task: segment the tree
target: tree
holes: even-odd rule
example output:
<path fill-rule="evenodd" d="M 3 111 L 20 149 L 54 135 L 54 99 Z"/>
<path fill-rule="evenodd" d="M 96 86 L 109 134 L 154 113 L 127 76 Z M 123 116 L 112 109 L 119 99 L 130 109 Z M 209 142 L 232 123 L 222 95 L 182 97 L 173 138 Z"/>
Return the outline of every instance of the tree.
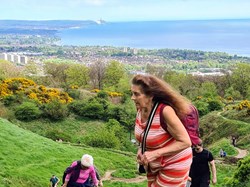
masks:
<path fill-rule="evenodd" d="M 190 98 L 191 99 L 196 96 L 198 95 L 197 90 L 197 86 L 198 88 L 199 82 L 193 76 L 188 74 L 188 75 L 183 73 L 179 73 L 172 71 L 167 71 L 164 76 L 164 80 L 171 85 L 183 95 L 184 95 Z"/>
<path fill-rule="evenodd" d="M 202 82 L 200 89 L 199 87 L 199 91 L 200 95 L 206 98 L 213 98 L 217 96 L 218 96 L 217 91 L 216 85 L 212 82 L 207 81 L 203 83 Z"/>
<path fill-rule="evenodd" d="M 136 113 L 136 109 L 133 102 L 130 100 L 126 102 L 125 102 L 123 106 L 123 110 L 120 114 L 120 121 L 121 119 L 120 123 L 129 131 L 130 135 L 130 140 L 132 139 L 132 135 L 131 133 L 133 132 L 134 128 Z"/>
<path fill-rule="evenodd" d="M 244 98 L 247 96 L 247 88 L 249 87 L 250 83 L 250 64 L 248 64 L 240 63 L 236 65 L 236 67 L 233 71 L 232 76 L 232 80 L 233 80 L 232 84 L 235 89 L 239 91 Z"/>
<path fill-rule="evenodd" d="M 104 80 L 106 68 L 106 64 L 104 62 L 99 61 L 92 63 L 90 66 L 90 79 L 92 83 L 93 88 L 97 88 L 101 90 L 103 87 Z"/>
<path fill-rule="evenodd" d="M 191 99 L 192 100 L 196 97 L 198 96 L 197 86 L 198 88 L 200 84 L 194 76 L 189 74 L 185 74 L 185 75 L 180 77 L 180 80 L 181 84 L 179 86 L 180 93 L 185 96 Z"/>
<path fill-rule="evenodd" d="M 230 87 L 225 90 L 225 94 L 224 97 L 227 98 L 232 97 L 233 100 L 238 100 L 242 99 L 242 97 L 239 91 L 234 89 L 231 85 Z"/>
<path fill-rule="evenodd" d="M 24 71 L 27 76 L 38 75 L 41 70 L 39 69 L 38 65 L 34 62 L 29 61 L 27 65 L 25 65 L 25 67 Z"/>
<path fill-rule="evenodd" d="M 36 64 L 35 62 L 31 61 L 29 63 L 28 61 L 28 65 L 27 63 L 24 68 L 24 72 L 25 76 L 33 80 L 37 83 L 42 84 L 43 84 L 47 81 L 44 80 L 45 76 L 44 74 L 42 65 Z"/>
<path fill-rule="evenodd" d="M 19 77 L 23 76 L 22 68 L 17 66 L 10 62 L 4 60 L 0 60 L 0 80 L 2 80 L 8 78 Z"/>
<path fill-rule="evenodd" d="M 54 87 L 58 87 L 62 85 L 67 83 L 66 80 L 67 77 L 66 72 L 67 68 L 68 70 L 69 64 L 65 63 L 60 63 L 46 62 L 44 66 L 44 70 L 45 74 L 46 74 L 51 77 L 51 80 Z"/>
<path fill-rule="evenodd" d="M 161 66 L 156 66 L 149 63 L 147 63 L 146 67 L 146 71 L 145 69 L 146 73 L 147 73 L 157 76 L 157 77 L 162 78 L 164 75 L 165 68 Z"/>
<path fill-rule="evenodd" d="M 125 74 L 125 69 L 123 65 L 124 64 L 122 64 L 117 61 L 112 61 L 106 66 L 105 77 L 105 81 L 104 79 L 105 87 L 110 87 L 114 86 L 115 88 L 117 87 L 120 80 Z"/>
<path fill-rule="evenodd" d="M 116 91 L 124 94 L 124 93 L 128 92 L 129 89 L 130 91 L 130 85 L 131 87 L 130 82 L 130 77 L 129 79 L 128 75 L 126 75 L 120 79 L 118 84 L 117 85 Z"/>
<path fill-rule="evenodd" d="M 88 85 L 89 79 L 89 68 L 82 64 L 70 64 L 68 69 L 66 71 L 65 69 L 67 83 L 70 85 L 76 85 L 80 87 L 81 86 L 85 87 L 84 86 Z"/>
<path fill-rule="evenodd" d="M 184 75 L 185 74 L 180 74 L 174 71 L 167 71 L 165 74 L 163 79 L 169 84 L 175 88 L 176 90 L 180 91 L 179 88 L 181 84 L 181 81 L 180 81 Z"/>

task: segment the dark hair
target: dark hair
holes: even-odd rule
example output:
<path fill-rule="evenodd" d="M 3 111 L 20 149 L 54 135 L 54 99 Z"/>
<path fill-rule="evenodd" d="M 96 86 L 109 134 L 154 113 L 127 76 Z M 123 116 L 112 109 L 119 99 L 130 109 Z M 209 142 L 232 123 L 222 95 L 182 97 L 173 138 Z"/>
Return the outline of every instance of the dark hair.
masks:
<path fill-rule="evenodd" d="M 182 116 L 187 114 L 190 110 L 189 105 L 191 104 L 190 103 L 187 99 L 174 89 L 167 83 L 163 80 L 155 76 L 147 74 L 148 75 L 146 75 L 139 74 L 134 76 L 132 80 L 132 84 L 137 85 L 141 87 L 141 90 L 145 95 L 152 96 L 154 102 L 159 102 L 164 103 L 171 106 L 175 111 L 179 117 L 183 117 Z"/>

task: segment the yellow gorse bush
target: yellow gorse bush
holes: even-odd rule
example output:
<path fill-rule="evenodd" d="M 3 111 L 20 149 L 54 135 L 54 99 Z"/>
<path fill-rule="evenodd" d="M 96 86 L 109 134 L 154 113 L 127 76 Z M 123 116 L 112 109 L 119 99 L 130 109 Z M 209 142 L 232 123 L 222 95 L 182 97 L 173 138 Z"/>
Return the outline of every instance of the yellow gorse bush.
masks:
<path fill-rule="evenodd" d="M 122 96 L 122 94 L 117 92 L 107 92 L 110 97 L 118 97 Z"/>
<path fill-rule="evenodd" d="M 73 99 L 68 95 L 68 93 L 60 91 L 59 89 L 51 88 L 46 88 L 45 86 L 41 85 L 36 85 L 36 83 L 31 80 L 24 78 L 10 78 L 12 79 L 7 79 L 3 81 L 0 85 L 0 99 L 9 96 L 17 94 L 22 93 L 28 97 L 28 98 L 36 101 L 40 103 L 48 103 L 55 99 L 59 100 L 62 103 L 68 103 L 72 102 Z"/>
<path fill-rule="evenodd" d="M 239 110 L 241 110 L 245 108 L 250 109 L 250 101 L 246 100 L 244 100 L 240 102 L 236 108 Z"/>
<path fill-rule="evenodd" d="M 0 85 L 0 97 L 2 97 L 12 95 L 19 92 L 23 92 L 25 89 L 36 85 L 32 80 L 30 80 L 23 78 L 13 78 L 9 79 L 3 80 L 1 84 Z"/>
<path fill-rule="evenodd" d="M 78 89 L 80 87 L 76 85 L 73 85 L 69 87 L 72 89 Z"/>
<path fill-rule="evenodd" d="M 94 89 L 92 90 L 91 91 L 91 92 L 96 93 L 100 92 L 100 90 L 98 89 Z"/>
<path fill-rule="evenodd" d="M 111 97 L 119 97 L 123 95 L 122 93 L 116 92 L 112 92 L 106 91 L 107 94 Z M 90 91 L 94 93 L 98 93 L 102 90 L 97 89 L 93 89 L 93 90 Z"/>

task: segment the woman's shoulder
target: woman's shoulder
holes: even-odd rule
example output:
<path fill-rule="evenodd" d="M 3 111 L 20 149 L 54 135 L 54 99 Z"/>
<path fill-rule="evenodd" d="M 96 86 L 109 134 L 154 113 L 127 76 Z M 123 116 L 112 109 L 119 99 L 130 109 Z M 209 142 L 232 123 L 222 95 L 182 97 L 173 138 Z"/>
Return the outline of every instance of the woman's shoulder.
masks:
<path fill-rule="evenodd" d="M 172 113 L 174 112 L 175 114 L 175 112 L 173 108 L 169 105 L 161 103 L 160 106 L 161 109 L 163 113 L 167 115 L 167 114 Z"/>
<path fill-rule="evenodd" d="M 90 166 L 88 169 L 92 171 L 95 171 L 95 167 L 94 166 Z"/>

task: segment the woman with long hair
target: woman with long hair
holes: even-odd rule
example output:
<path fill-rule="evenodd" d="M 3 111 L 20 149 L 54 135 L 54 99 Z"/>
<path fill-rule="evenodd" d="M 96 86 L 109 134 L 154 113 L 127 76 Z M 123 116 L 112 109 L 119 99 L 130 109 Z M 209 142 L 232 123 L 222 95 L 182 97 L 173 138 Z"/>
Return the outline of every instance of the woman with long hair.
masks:
<path fill-rule="evenodd" d="M 134 76 L 132 80 L 131 90 L 132 94 L 131 98 L 134 102 L 137 109 L 137 113 L 135 125 L 135 137 L 141 144 L 150 113 L 155 103 L 158 101 L 159 105 L 153 118 L 151 126 L 147 135 L 146 144 L 146 151 L 142 154 L 140 149 L 138 150 L 137 157 L 138 163 L 143 165 L 147 173 L 148 187 L 185 187 L 188 176 L 192 158 L 191 141 L 187 132 L 180 119 L 190 112 L 190 102 L 184 97 L 172 88 L 169 84 L 153 75 L 144 75 L 140 74 Z"/>

